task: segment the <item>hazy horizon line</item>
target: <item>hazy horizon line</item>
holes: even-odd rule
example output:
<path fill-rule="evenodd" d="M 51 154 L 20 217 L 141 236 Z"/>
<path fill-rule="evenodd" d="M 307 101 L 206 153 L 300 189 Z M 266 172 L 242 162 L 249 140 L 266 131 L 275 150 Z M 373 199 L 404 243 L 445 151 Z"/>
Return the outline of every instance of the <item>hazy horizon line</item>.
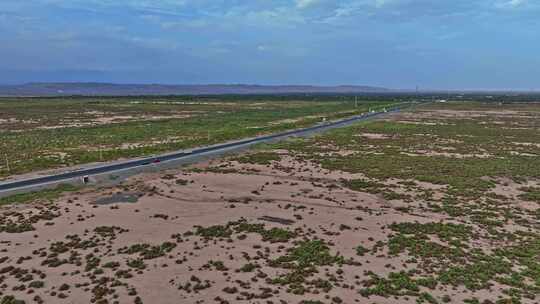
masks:
<path fill-rule="evenodd" d="M 7 83 L 0 83 L 0 86 L 9 87 L 40 84 L 45 85 L 49 84 L 66 85 L 86 84 L 127 86 L 131 85 L 148 86 L 248 86 L 271 87 L 320 87 L 324 88 L 341 87 L 362 87 L 377 88 L 395 92 L 416 92 L 417 88 L 395 88 L 383 85 L 361 84 L 322 84 L 300 83 L 284 83 L 278 84 L 250 82 L 187 82 L 115 82 L 99 81 L 25 81 L 27 82 Z M 462 92 L 536 92 L 540 93 L 540 88 L 445 88 L 423 88 L 419 85 L 418 90 L 419 93 L 439 92 L 453 92 L 455 93 Z"/>

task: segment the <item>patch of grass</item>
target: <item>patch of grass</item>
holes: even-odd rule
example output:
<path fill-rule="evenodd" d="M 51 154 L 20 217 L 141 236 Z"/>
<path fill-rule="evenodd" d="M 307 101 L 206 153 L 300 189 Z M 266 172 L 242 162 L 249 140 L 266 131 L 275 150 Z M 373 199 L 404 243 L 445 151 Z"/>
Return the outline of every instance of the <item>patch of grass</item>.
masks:
<path fill-rule="evenodd" d="M 407 222 L 390 225 L 390 228 L 398 234 L 391 236 L 388 242 L 389 254 L 394 255 L 400 254 L 406 250 L 411 256 L 426 258 L 436 258 L 440 261 L 449 260 L 455 262 L 463 260 L 467 246 L 465 242 L 471 238 L 472 234 L 471 228 L 464 225 L 437 223 L 428 223 L 424 224 Z M 441 241 L 449 243 L 445 245 L 431 241 L 430 236 L 437 236 Z"/>
<path fill-rule="evenodd" d="M 527 201 L 531 201 L 535 202 L 540 203 L 540 187 L 523 187 L 518 190 L 520 190 L 526 193 L 524 193 L 519 195 L 519 199 L 520 198 Z"/>
<path fill-rule="evenodd" d="M 288 250 L 287 254 L 276 259 L 268 261 L 270 266 L 280 268 L 289 269 L 289 272 L 271 280 L 273 284 L 288 286 L 290 292 L 294 294 L 304 294 L 306 291 L 306 285 L 328 292 L 331 287 L 328 282 L 318 280 L 310 281 L 306 280 L 315 273 L 320 266 L 342 265 L 348 262 L 343 256 L 330 254 L 330 249 L 327 244 L 320 240 L 308 240 L 299 242 L 296 246 Z"/>
<path fill-rule="evenodd" d="M 315 240 L 313 241 L 302 241 L 297 246 L 290 250 L 288 254 L 277 259 L 272 262 L 273 265 L 293 264 L 300 268 L 308 268 L 314 266 L 321 266 L 332 265 L 336 263 L 344 264 L 345 260 L 342 256 L 334 255 L 336 256 L 330 254 L 330 249 L 322 240 Z"/>
<path fill-rule="evenodd" d="M 255 233 L 260 234 L 264 242 L 278 243 L 287 242 L 297 236 L 295 232 L 280 228 L 276 228 L 266 229 L 264 224 L 251 224 L 244 220 L 240 220 L 227 223 L 226 225 L 216 225 L 208 227 L 197 226 L 196 229 L 195 234 L 206 239 L 223 238 L 229 238 L 234 234 Z"/>
<path fill-rule="evenodd" d="M 432 295 L 426 292 L 422 292 L 418 298 L 418 303 L 422 303 L 427 302 L 425 303 L 435 304 L 439 303 Z"/>
<path fill-rule="evenodd" d="M 142 259 L 135 259 L 131 260 L 127 260 L 129 261 L 126 263 L 129 267 L 137 269 L 142 270 L 146 268 L 146 265 Z"/>
<path fill-rule="evenodd" d="M 232 159 L 241 163 L 267 165 L 271 164 L 272 161 L 278 161 L 281 159 L 280 155 L 274 152 L 258 152 L 256 153 L 251 153 Z"/>
<path fill-rule="evenodd" d="M 442 223 L 438 222 L 433 222 L 422 224 L 415 222 L 414 223 L 408 222 L 401 223 L 396 223 L 389 225 L 392 230 L 400 233 L 409 235 L 414 234 L 420 235 L 424 234 L 430 234 L 437 235 L 441 240 L 449 242 L 455 241 L 468 240 L 472 235 L 472 231 L 471 227 L 463 224 Z"/>
<path fill-rule="evenodd" d="M 355 248 L 356 252 L 357 255 L 359 256 L 363 256 L 370 251 L 370 250 L 360 245 Z"/>
<path fill-rule="evenodd" d="M 6 295 L 0 299 L 0 304 L 24 304 L 27 303 L 23 300 L 16 299 L 14 296 Z"/>
<path fill-rule="evenodd" d="M 402 194 L 389 190 L 387 190 L 383 192 L 383 198 L 387 200 L 408 200 L 412 197 L 411 196 L 406 194 Z"/>
<path fill-rule="evenodd" d="M 486 288 L 490 286 L 489 282 L 495 279 L 499 275 L 507 274 L 512 272 L 512 264 L 500 258 L 486 255 L 474 255 L 476 256 L 471 256 L 472 262 L 461 265 L 454 265 L 444 270 L 439 274 L 438 278 L 441 283 L 456 286 L 463 285 L 470 290 L 478 290 Z"/>
<path fill-rule="evenodd" d="M 370 193 L 374 194 L 378 194 L 382 192 L 387 186 L 381 183 L 364 179 L 356 179 L 348 181 L 345 184 L 348 188 L 352 190 Z"/>
<path fill-rule="evenodd" d="M 160 245 L 140 244 L 136 244 L 128 247 L 120 248 L 117 253 L 130 255 L 135 254 L 139 254 L 142 259 L 148 260 L 153 259 L 164 256 L 168 253 L 172 251 L 176 246 L 176 244 L 171 242 L 165 242 Z"/>
<path fill-rule="evenodd" d="M 189 182 L 188 180 L 182 179 L 178 179 L 174 182 L 178 185 L 184 186 L 188 184 Z"/>
<path fill-rule="evenodd" d="M 244 265 L 238 270 L 241 272 L 252 272 L 259 267 L 255 264 L 251 263 L 248 263 Z"/>
<path fill-rule="evenodd" d="M 403 271 L 398 273 L 394 272 L 390 273 L 387 278 L 380 277 L 372 272 L 368 272 L 370 279 L 363 281 L 364 288 L 359 291 L 362 296 L 367 297 L 374 295 L 385 297 L 396 296 L 414 296 L 426 299 L 432 299 L 432 296 L 428 296 L 424 293 L 420 293 L 420 287 L 423 286 L 433 289 L 437 286 L 437 282 L 432 278 L 420 278 L 416 279 L 412 277 L 410 273 Z"/>
<path fill-rule="evenodd" d="M 463 225 L 432 223 L 424 224 L 411 223 L 390 224 L 390 228 L 399 234 L 391 236 L 388 244 L 391 255 L 402 253 L 405 249 L 411 255 L 421 259 L 421 265 L 427 262 L 429 266 L 426 270 L 435 273 L 438 282 L 445 285 L 464 286 L 470 290 L 481 290 L 489 287 L 494 282 L 513 287 L 513 295 L 531 297 L 540 291 L 540 263 L 540 238 L 537 234 L 525 233 L 517 233 L 515 245 L 496 248 L 493 253 L 487 254 L 477 248 L 472 248 L 466 245 L 467 241 L 474 236 L 468 226 Z M 441 241 L 448 242 L 447 246 L 430 240 L 432 236 L 437 236 Z M 532 283 L 527 283 L 527 278 Z"/>
<path fill-rule="evenodd" d="M 77 191 L 79 189 L 77 187 L 67 184 L 62 184 L 57 187 L 53 189 L 47 189 L 39 191 L 26 193 L 17 194 L 10 196 L 0 198 L 0 205 L 16 204 L 20 204 L 29 203 L 37 201 L 53 201 L 61 197 L 64 193 L 69 192 Z"/>
<path fill-rule="evenodd" d="M 43 288 L 44 286 L 45 285 L 43 281 L 33 281 L 29 283 L 28 287 L 36 289 Z"/>
<path fill-rule="evenodd" d="M 285 229 L 277 228 L 265 229 L 265 226 L 262 224 L 250 224 L 243 221 L 237 222 L 232 224 L 236 233 L 257 233 L 261 235 L 263 240 L 269 242 L 274 243 L 287 242 L 291 239 L 296 238 L 296 233 Z"/>
<path fill-rule="evenodd" d="M 225 226 L 221 225 L 215 225 L 213 226 L 207 227 L 197 226 L 196 229 L 195 234 L 202 237 L 207 239 L 220 238 L 228 238 L 232 235 L 233 231 L 228 227 L 228 225 Z"/>

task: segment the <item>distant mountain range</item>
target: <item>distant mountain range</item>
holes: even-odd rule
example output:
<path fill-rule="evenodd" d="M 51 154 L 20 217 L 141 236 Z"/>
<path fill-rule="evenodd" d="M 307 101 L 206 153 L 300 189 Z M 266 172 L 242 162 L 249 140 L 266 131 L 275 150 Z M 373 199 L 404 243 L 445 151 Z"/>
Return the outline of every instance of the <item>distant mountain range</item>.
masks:
<path fill-rule="evenodd" d="M 70 96 L 74 95 L 95 96 L 159 95 L 207 95 L 230 94 L 298 94 L 321 93 L 366 93 L 389 92 L 390 90 L 382 87 L 362 86 L 320 86 L 298 85 L 277 85 L 273 86 L 236 84 L 230 85 L 225 84 L 207 85 L 171 85 L 149 84 L 122 84 L 100 83 L 30 83 L 19 85 L 0 85 L 0 96 Z"/>

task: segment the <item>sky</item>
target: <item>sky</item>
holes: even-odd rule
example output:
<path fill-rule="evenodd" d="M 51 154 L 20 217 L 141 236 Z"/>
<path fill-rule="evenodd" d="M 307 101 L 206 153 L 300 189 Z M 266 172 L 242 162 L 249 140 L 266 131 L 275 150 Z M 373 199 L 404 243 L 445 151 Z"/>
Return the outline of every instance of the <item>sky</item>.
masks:
<path fill-rule="evenodd" d="M 540 89 L 540 0 L 186 0 L 0 0 L 0 83 L 9 84 L 32 82 L 99 82 L 184 84 L 229 83 L 266 84 L 369 85 L 400 89 L 411 89 L 418 85 L 422 89 Z"/>

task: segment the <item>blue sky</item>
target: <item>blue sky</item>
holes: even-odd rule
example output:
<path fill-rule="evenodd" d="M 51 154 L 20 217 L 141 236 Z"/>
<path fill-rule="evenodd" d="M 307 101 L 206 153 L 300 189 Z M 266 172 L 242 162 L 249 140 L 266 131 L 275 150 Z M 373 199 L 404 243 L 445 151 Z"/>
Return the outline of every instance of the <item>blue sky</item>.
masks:
<path fill-rule="evenodd" d="M 406 88 L 473 89 L 540 89 L 540 0 L 238 0 L 0 0 L 0 83 L 18 83 L 30 81 L 87 81 L 133 83 L 247 83 L 270 84 L 354 84 Z"/>

